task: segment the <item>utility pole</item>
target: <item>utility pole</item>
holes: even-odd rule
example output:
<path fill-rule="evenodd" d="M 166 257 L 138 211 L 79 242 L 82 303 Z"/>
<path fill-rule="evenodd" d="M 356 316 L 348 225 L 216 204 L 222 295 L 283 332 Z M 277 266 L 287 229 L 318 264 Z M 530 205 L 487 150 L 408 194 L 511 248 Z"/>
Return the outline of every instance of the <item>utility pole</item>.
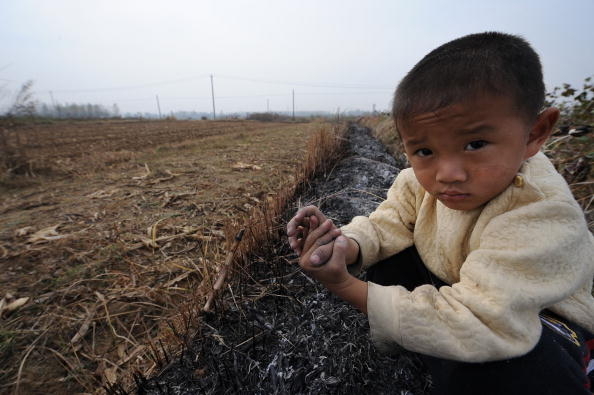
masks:
<path fill-rule="evenodd" d="M 158 109 L 159 119 L 161 119 L 162 118 L 161 113 L 161 111 L 159 99 L 158 95 L 156 95 L 156 101 Z"/>
<path fill-rule="evenodd" d="M 60 118 L 60 113 L 59 115 L 55 100 L 54 99 L 53 92 L 51 91 L 49 91 L 49 93 L 53 107 L 54 111 Z"/>
<path fill-rule="evenodd" d="M 213 120 L 216 120 L 215 100 L 214 93 L 213 77 L 212 73 L 210 76 L 211 84 L 212 101 L 213 107 Z"/>
<path fill-rule="evenodd" d="M 267 99 L 267 113 L 271 112 L 270 111 L 269 104 L 269 99 Z"/>
<path fill-rule="evenodd" d="M 337 123 L 340 123 L 340 107 L 338 107 L 337 110 Z"/>
<path fill-rule="evenodd" d="M 52 91 L 49 91 L 49 93 L 53 107 L 54 107 L 54 111 L 56 108 L 56 103 L 54 98 L 53 93 Z"/>
<path fill-rule="evenodd" d="M 293 88 L 292 93 L 292 120 L 295 121 L 295 93 Z"/>

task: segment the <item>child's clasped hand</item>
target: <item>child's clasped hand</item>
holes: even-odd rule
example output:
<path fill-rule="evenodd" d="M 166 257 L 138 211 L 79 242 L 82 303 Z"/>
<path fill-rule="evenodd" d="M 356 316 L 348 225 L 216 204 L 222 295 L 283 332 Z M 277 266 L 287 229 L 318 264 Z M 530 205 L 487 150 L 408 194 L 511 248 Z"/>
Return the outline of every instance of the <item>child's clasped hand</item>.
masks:
<path fill-rule="evenodd" d="M 300 256 L 299 261 L 300 266 L 308 275 L 326 285 L 338 284 L 347 280 L 349 276 L 346 266 L 346 250 L 348 246 L 348 240 L 341 233 L 340 229 L 315 206 L 308 206 L 300 209 L 287 225 L 287 233 L 291 248 Z"/>

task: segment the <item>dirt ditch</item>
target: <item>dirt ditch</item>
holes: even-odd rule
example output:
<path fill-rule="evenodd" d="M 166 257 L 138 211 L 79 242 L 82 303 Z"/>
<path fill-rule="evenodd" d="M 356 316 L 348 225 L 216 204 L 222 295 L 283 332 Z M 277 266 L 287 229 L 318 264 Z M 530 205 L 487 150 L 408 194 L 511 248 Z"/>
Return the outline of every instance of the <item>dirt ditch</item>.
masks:
<path fill-rule="evenodd" d="M 423 394 L 427 392 L 429 380 L 420 362 L 413 356 L 403 351 L 390 355 L 379 354 L 370 341 L 368 322 L 365 316 L 330 294 L 322 287 L 303 274 L 295 264 L 295 257 L 288 248 L 286 239 L 270 247 L 269 257 L 254 258 L 239 283 L 227 292 L 228 307 L 225 311 L 201 317 L 200 332 L 176 358 L 164 356 L 161 361 L 161 373 L 149 380 L 137 376 L 138 394 L 223 394 L 227 393 L 294 394 L 342 393 Z M 366 129 L 353 124 L 346 133 L 347 143 L 346 155 L 333 169 L 312 181 L 310 190 L 298 199 L 299 204 L 316 204 L 339 224 L 346 224 L 353 216 L 369 214 L 384 197 L 401 166 Z M 295 212 L 293 208 L 287 211 L 285 221 Z"/>

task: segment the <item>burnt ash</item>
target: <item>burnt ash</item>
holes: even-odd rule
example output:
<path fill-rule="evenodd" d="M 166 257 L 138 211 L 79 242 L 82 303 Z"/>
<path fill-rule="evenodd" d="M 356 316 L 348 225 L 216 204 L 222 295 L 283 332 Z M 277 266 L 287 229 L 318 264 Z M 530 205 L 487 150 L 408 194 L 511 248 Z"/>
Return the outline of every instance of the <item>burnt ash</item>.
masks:
<path fill-rule="evenodd" d="M 328 173 L 316 178 L 311 185 L 311 189 L 302 200 L 309 204 L 315 204 L 338 225 L 347 224 L 354 216 L 370 214 L 385 197 L 388 189 L 403 165 L 387 152 L 384 146 L 370 134 L 369 129 L 354 124 L 349 127 L 346 133 L 346 156 Z"/>
<path fill-rule="evenodd" d="M 428 392 L 428 377 L 422 365 L 414 355 L 398 349 L 393 355 L 380 354 L 370 342 L 367 317 L 335 297 L 287 261 L 295 258 L 284 240 L 270 248 L 271 259 L 254 258 L 234 289 L 234 295 L 224 295 L 227 310 L 200 317 L 200 332 L 176 359 L 168 362 L 159 375 L 148 380 L 139 378 L 137 393 L 142 394 L 228 394 L 243 393 L 266 394 L 341 394 L 345 393 L 402 394 L 424 394 Z M 339 224 L 347 223 L 354 215 L 368 215 L 384 197 L 400 166 L 372 136 L 367 129 L 353 125 L 347 131 L 347 155 L 330 171 L 314 180 L 308 193 L 299 200 L 317 204 Z M 294 214 L 294 210 L 288 210 L 285 220 Z"/>

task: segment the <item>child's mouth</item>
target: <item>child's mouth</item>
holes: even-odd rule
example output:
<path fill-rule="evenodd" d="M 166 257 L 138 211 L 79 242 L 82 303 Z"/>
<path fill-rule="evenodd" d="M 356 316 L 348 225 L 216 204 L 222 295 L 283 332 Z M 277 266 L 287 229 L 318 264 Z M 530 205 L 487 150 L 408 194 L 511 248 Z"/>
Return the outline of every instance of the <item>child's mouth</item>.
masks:
<path fill-rule="evenodd" d="M 437 196 L 439 200 L 452 202 L 458 201 L 466 199 L 471 195 L 467 193 L 457 192 L 445 192 L 443 193 L 439 193 Z"/>

